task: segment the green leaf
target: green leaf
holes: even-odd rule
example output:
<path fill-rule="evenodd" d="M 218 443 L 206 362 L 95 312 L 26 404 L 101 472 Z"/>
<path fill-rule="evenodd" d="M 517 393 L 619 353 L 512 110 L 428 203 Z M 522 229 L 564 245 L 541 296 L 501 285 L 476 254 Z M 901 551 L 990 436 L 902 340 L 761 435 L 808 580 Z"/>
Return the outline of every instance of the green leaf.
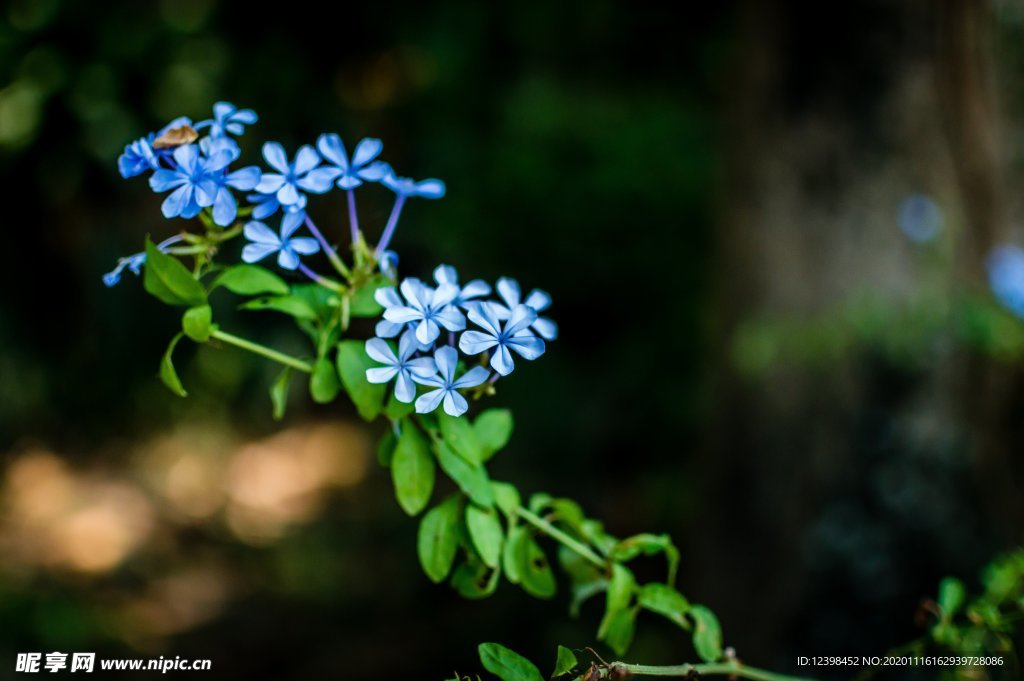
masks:
<path fill-rule="evenodd" d="M 521 497 L 516 487 L 509 483 L 492 481 L 491 486 L 496 505 L 506 516 L 511 524 L 516 517 L 517 510 L 521 504 Z"/>
<path fill-rule="evenodd" d="M 379 365 L 366 354 L 364 341 L 344 340 L 338 344 L 337 359 L 337 368 L 343 384 L 363 420 L 371 421 L 381 413 L 386 386 L 385 384 L 370 384 L 366 378 L 366 370 Z"/>
<path fill-rule="evenodd" d="M 299 319 L 310 320 L 317 320 L 317 313 L 307 301 L 294 295 L 277 296 L 257 298 L 246 302 L 239 306 L 242 310 L 268 310 L 280 312 Z"/>
<path fill-rule="evenodd" d="M 163 302 L 170 305 L 191 306 L 203 305 L 206 301 L 206 293 L 203 287 L 178 259 L 159 250 L 148 238 L 145 245 L 146 259 L 144 278 L 144 289 Z"/>
<path fill-rule="evenodd" d="M 722 656 L 722 634 L 719 622 L 713 612 L 704 606 L 695 604 L 690 607 L 689 614 L 694 621 L 693 642 L 695 650 L 700 658 L 706 662 L 714 662 Z"/>
<path fill-rule="evenodd" d="M 519 567 L 520 559 L 520 552 L 525 550 L 522 546 L 523 542 L 529 539 L 530 535 L 530 531 L 524 527 L 514 527 L 510 528 L 508 537 L 504 544 L 502 554 L 502 563 L 507 580 L 513 584 L 519 584 L 521 581 L 521 575 Z"/>
<path fill-rule="evenodd" d="M 482 599 L 494 593 L 500 580 L 500 569 L 492 569 L 483 564 L 475 555 L 470 554 L 469 559 L 457 567 L 452 577 L 451 586 L 462 596 L 469 599 Z"/>
<path fill-rule="evenodd" d="M 627 562 L 642 554 L 647 556 L 654 555 L 660 552 L 665 554 L 668 567 L 667 583 L 673 585 L 680 557 L 678 551 L 668 535 L 657 535 L 645 533 L 633 536 L 619 542 L 609 551 L 609 558 L 614 561 Z"/>
<path fill-rule="evenodd" d="M 618 656 L 624 655 L 630 647 L 635 631 L 635 622 L 639 608 L 633 607 L 615 611 L 603 624 L 604 634 L 602 638 Z"/>
<path fill-rule="evenodd" d="M 962 607 L 966 598 L 966 591 L 962 582 L 956 578 L 950 577 L 945 577 L 940 583 L 939 587 L 938 604 L 941 610 L 943 619 L 950 620 Z"/>
<path fill-rule="evenodd" d="M 503 681 L 544 681 L 537 667 L 530 661 L 511 650 L 497 643 L 481 643 L 478 648 L 481 662 L 485 669 L 495 675 Z"/>
<path fill-rule="evenodd" d="M 394 433 L 390 428 L 384 434 L 378 444 L 377 451 L 377 459 L 379 464 L 383 467 L 389 467 L 392 462 L 395 449 L 397 445 L 397 438 Z"/>
<path fill-rule="evenodd" d="M 482 508 L 470 503 L 466 509 L 466 523 L 472 543 L 484 564 L 491 568 L 499 568 L 502 546 L 504 539 L 504 532 L 496 511 L 492 508 Z"/>
<path fill-rule="evenodd" d="M 519 578 L 520 584 L 527 593 L 539 598 L 549 598 L 555 595 L 556 589 L 556 583 L 552 569 L 543 550 L 530 533 L 526 531 L 517 541 L 513 558 Z"/>
<path fill-rule="evenodd" d="M 384 276 L 377 276 L 366 282 L 352 293 L 350 301 L 350 315 L 354 317 L 377 317 L 383 312 L 383 307 L 375 300 L 374 295 L 377 289 L 392 285 Z"/>
<path fill-rule="evenodd" d="M 291 287 L 291 295 L 296 298 L 306 303 L 318 319 L 326 319 L 331 316 L 340 305 L 341 301 L 337 293 L 315 283 L 297 284 Z"/>
<path fill-rule="evenodd" d="M 453 417 L 442 412 L 438 417 L 439 427 L 446 443 L 469 463 L 476 466 L 483 462 L 483 450 L 474 430 L 467 417 Z"/>
<path fill-rule="evenodd" d="M 426 440 L 411 422 L 406 422 L 403 428 L 392 458 L 391 467 L 396 497 L 400 506 L 409 516 L 415 516 L 426 507 L 433 491 L 435 480 L 435 464 Z"/>
<path fill-rule="evenodd" d="M 404 403 L 398 400 L 392 391 L 389 397 L 386 405 L 384 409 L 384 414 L 393 421 L 401 420 L 415 411 L 414 403 Z"/>
<path fill-rule="evenodd" d="M 612 564 L 612 574 L 607 587 L 605 613 L 598 631 L 598 639 L 607 641 L 609 628 L 622 611 L 628 610 L 631 604 L 633 596 L 636 590 L 636 581 L 631 571 L 621 564 L 616 563 Z"/>
<path fill-rule="evenodd" d="M 202 343 L 208 341 L 212 331 L 212 309 L 208 304 L 201 305 L 189 308 L 184 314 L 182 320 L 182 327 L 186 336 L 195 341 Z"/>
<path fill-rule="evenodd" d="M 187 393 L 183 387 L 173 364 L 172 357 L 173 352 L 177 344 L 185 334 L 179 332 L 171 340 L 165 352 L 160 366 L 159 375 L 162 381 L 172 392 L 181 397 L 186 397 Z"/>
<path fill-rule="evenodd" d="M 270 395 L 273 407 L 273 419 L 279 421 L 283 419 L 286 408 L 292 370 L 292 367 L 285 367 L 279 376 L 272 385 L 270 389 Z"/>
<path fill-rule="evenodd" d="M 419 559 L 425 573 L 435 584 L 443 581 L 450 572 L 458 548 L 461 513 L 461 499 L 459 495 L 452 495 L 426 513 L 423 517 L 419 526 L 417 546 Z"/>
<path fill-rule="evenodd" d="M 578 617 L 583 603 L 590 598 L 607 590 L 608 581 L 603 571 L 598 569 L 594 565 L 563 545 L 557 553 L 559 563 L 570 580 L 570 614 L 574 617 Z"/>
<path fill-rule="evenodd" d="M 572 671 L 577 666 L 578 661 L 574 653 L 569 649 L 563 646 L 559 645 L 557 655 L 556 665 L 551 677 L 552 679 L 561 676 L 565 675 Z"/>
<path fill-rule="evenodd" d="M 440 466 L 445 472 L 476 504 L 486 507 L 492 506 L 494 502 L 493 494 L 488 476 L 485 469 L 479 466 L 473 466 L 451 449 L 445 441 L 439 441 L 434 444 Z"/>
<path fill-rule="evenodd" d="M 477 440 L 480 444 L 482 452 L 481 460 L 486 461 L 506 446 L 511 436 L 513 428 L 513 419 L 510 409 L 488 409 L 481 413 L 476 419 L 473 425 Z"/>
<path fill-rule="evenodd" d="M 329 403 L 336 398 L 340 390 L 340 385 L 336 368 L 329 358 L 321 357 L 315 363 L 309 381 L 309 391 L 314 401 L 318 403 Z"/>
<path fill-rule="evenodd" d="M 240 264 L 226 268 L 212 283 L 211 290 L 221 286 L 238 295 L 285 295 L 289 293 L 289 288 L 285 281 L 271 271 L 256 265 L 246 264 Z"/>
<path fill-rule="evenodd" d="M 685 629 L 690 629 L 690 624 L 685 616 L 690 606 L 686 598 L 673 588 L 665 584 L 653 582 L 644 585 L 641 589 L 639 595 L 639 605 L 646 610 L 662 615 Z"/>

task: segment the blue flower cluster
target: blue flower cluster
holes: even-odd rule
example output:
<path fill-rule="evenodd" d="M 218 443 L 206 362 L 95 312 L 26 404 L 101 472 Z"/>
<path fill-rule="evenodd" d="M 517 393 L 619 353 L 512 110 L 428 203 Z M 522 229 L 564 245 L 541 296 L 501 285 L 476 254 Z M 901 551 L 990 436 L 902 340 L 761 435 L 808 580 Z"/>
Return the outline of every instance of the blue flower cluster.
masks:
<path fill-rule="evenodd" d="M 405 278 L 398 288 L 384 287 L 375 291 L 375 299 L 384 307 L 383 318 L 376 325 L 376 337 L 367 341 L 366 350 L 370 357 L 385 366 L 366 370 L 367 380 L 372 383 L 385 383 L 396 379 L 394 395 L 399 402 L 414 403 L 417 413 L 431 413 L 442 404 L 445 412 L 458 417 L 468 410 L 467 401 L 460 391 L 509 375 L 515 368 L 513 353 L 526 360 L 534 360 L 546 352 L 545 342 L 557 338 L 557 324 L 538 315 L 552 303 L 545 291 L 534 290 L 523 301 L 518 283 L 510 278 L 500 278 L 496 284 L 497 300 L 485 300 L 492 292 L 491 286 L 482 280 L 474 280 L 461 287 L 454 267 L 440 265 L 434 271 L 435 287 L 414 278 Z M 459 352 L 479 365 L 459 373 Z M 431 388 L 416 398 L 415 383 Z M 398 353 L 385 340 L 398 337 Z M 448 332 L 447 344 L 441 340 L 443 330 Z"/>
<path fill-rule="evenodd" d="M 156 193 L 168 193 L 161 206 L 165 218 L 194 218 L 205 210 L 214 224 L 224 228 L 234 223 L 240 214 L 238 192 L 252 205 L 252 220 L 245 225 L 244 236 L 251 242 L 243 251 L 243 261 L 253 264 L 275 253 L 280 267 L 310 273 L 301 263 L 301 257 L 332 248 L 305 213 L 309 194 L 323 195 L 335 187 L 347 191 L 352 240 L 359 236 L 353 190 L 366 183 L 377 183 L 395 193 L 395 203 L 375 250 L 379 268 L 393 279 L 398 256 L 388 249 L 405 201 L 410 197 L 437 199 L 445 196 L 445 183 L 436 179 L 417 181 L 397 176 L 390 165 L 378 159 L 384 147 L 379 139 L 365 138 L 356 145 L 350 157 L 338 134 L 322 134 L 315 147 L 303 144 L 291 158 L 281 144 L 267 141 L 261 149 L 268 171 L 256 166 L 232 168 L 242 154 L 235 139 L 259 119 L 254 111 L 220 101 L 213 106 L 213 118 L 195 123 L 189 118 L 179 117 L 160 130 L 128 144 L 118 160 L 118 169 L 125 179 L 151 172 L 149 184 Z M 137 273 L 145 258 L 137 254 L 120 260 L 117 268 L 103 279 L 107 285 L 116 284 L 125 266 Z M 279 212 L 281 218 L 276 231 L 264 223 Z M 303 224 L 314 238 L 295 235 Z"/>
<path fill-rule="evenodd" d="M 987 259 L 987 266 L 989 283 L 996 298 L 1007 308 L 1018 317 L 1024 318 L 1024 249 L 1014 245 L 1003 245 L 994 249 Z"/>

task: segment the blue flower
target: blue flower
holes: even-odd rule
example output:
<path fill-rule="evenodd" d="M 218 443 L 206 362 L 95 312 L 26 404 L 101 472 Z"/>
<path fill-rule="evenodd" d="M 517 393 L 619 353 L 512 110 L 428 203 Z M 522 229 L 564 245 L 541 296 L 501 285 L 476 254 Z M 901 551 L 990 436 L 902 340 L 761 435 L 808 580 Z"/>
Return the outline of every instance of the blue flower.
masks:
<path fill-rule="evenodd" d="M 250 109 L 239 109 L 229 102 L 216 102 L 213 107 L 214 119 L 198 123 L 193 127 L 197 130 L 206 127 L 210 128 L 210 136 L 215 137 L 223 137 L 228 133 L 241 136 L 244 132 L 244 126 L 254 124 L 258 119 L 257 113 Z"/>
<path fill-rule="evenodd" d="M 256 194 L 247 195 L 247 200 L 255 205 L 252 214 L 255 219 L 262 220 L 274 214 L 282 207 L 275 194 Z M 284 212 L 301 212 L 304 216 L 307 203 L 307 197 L 303 194 L 298 203 L 284 207 Z"/>
<path fill-rule="evenodd" d="M 490 361 L 491 367 L 502 376 L 506 376 L 514 370 L 514 363 L 510 350 L 514 351 L 525 359 L 534 360 L 544 353 L 545 349 L 544 341 L 534 336 L 527 329 L 537 318 L 536 310 L 526 305 L 519 305 L 513 308 L 509 319 L 502 325 L 496 314 L 494 305 L 484 303 L 474 306 L 469 312 L 469 319 L 485 331 L 469 330 L 462 334 L 459 343 L 460 350 L 467 355 L 475 355 L 495 349 Z"/>
<path fill-rule="evenodd" d="M 317 148 L 324 159 L 337 166 L 337 186 L 346 190 L 353 189 L 361 185 L 364 181 L 375 182 L 382 179 L 388 167 L 385 163 L 373 160 L 381 153 L 383 146 L 381 140 L 374 138 L 365 138 L 357 144 L 352 159 L 349 159 L 343 143 L 338 134 L 322 134 L 317 140 Z"/>
<path fill-rule="evenodd" d="M 170 157 L 171 149 L 154 149 L 153 141 L 170 129 L 191 125 L 191 119 L 184 117 L 180 117 L 170 122 L 159 131 L 134 141 L 127 145 L 118 159 L 118 169 L 123 178 L 130 178 L 141 174 L 149 170 L 156 170 L 160 168 L 160 160 Z"/>
<path fill-rule="evenodd" d="M 392 250 L 387 250 L 382 253 L 378 262 L 378 266 L 381 273 L 393 280 L 397 278 L 397 269 L 399 261 L 399 257 L 396 251 Z"/>
<path fill-rule="evenodd" d="M 987 260 L 987 266 L 989 282 L 993 292 L 1000 302 L 1017 316 L 1024 318 L 1024 250 L 1017 246 L 1010 245 L 997 247 L 989 256 Z"/>
<path fill-rule="evenodd" d="M 162 203 L 162 213 L 168 218 L 179 216 L 186 218 L 195 217 L 203 207 L 211 206 L 217 192 L 217 185 L 210 174 L 225 168 L 231 161 L 231 155 L 223 151 L 213 158 L 207 159 L 202 157 L 197 146 L 191 143 L 174 148 L 173 157 L 176 164 L 174 169 L 159 168 L 150 179 L 150 186 L 156 193 L 174 189 Z"/>
<path fill-rule="evenodd" d="M 281 205 L 290 206 L 298 204 L 304 197 L 300 190 L 315 193 L 324 193 L 330 189 L 337 170 L 333 168 L 319 168 L 320 158 L 316 151 L 309 145 L 302 146 L 297 153 L 293 162 L 289 163 L 283 148 L 278 142 L 266 142 L 263 147 L 263 155 L 267 163 L 278 173 L 264 173 L 255 190 L 262 194 L 274 194 Z"/>
<path fill-rule="evenodd" d="M 496 287 L 498 293 L 504 304 L 490 302 L 499 320 L 503 321 L 509 318 L 514 308 L 520 304 L 521 294 L 519 284 L 514 279 L 503 277 L 498 280 Z M 558 328 L 555 322 L 547 318 L 538 317 L 530 327 L 540 336 L 547 341 L 556 340 L 558 332 Z M 549 294 L 539 289 L 534 289 L 522 303 L 539 313 L 550 307 L 551 299 Z"/>
<path fill-rule="evenodd" d="M 478 279 L 468 282 L 465 287 L 460 287 L 456 296 L 451 303 L 468 310 L 475 303 L 474 299 L 489 295 L 491 291 L 491 286 L 482 280 Z M 443 264 L 434 269 L 434 280 L 440 285 L 451 284 L 459 288 L 457 271 L 454 267 Z"/>
<path fill-rule="evenodd" d="M 397 176 L 389 165 L 385 164 L 381 183 L 396 194 L 405 197 L 417 197 L 431 199 L 440 199 L 446 194 L 446 184 L 441 180 L 432 178 L 419 181 L 415 181 L 410 178 Z"/>
<path fill-rule="evenodd" d="M 301 217 L 294 213 L 286 213 L 282 219 L 280 235 L 274 232 L 261 222 L 255 221 L 247 223 L 244 229 L 244 236 L 252 242 L 243 248 L 242 260 L 247 263 L 254 263 L 274 253 L 278 253 L 277 261 L 279 266 L 288 270 L 296 270 L 300 264 L 300 255 L 311 255 L 319 251 L 319 245 L 315 239 L 308 237 L 292 237 L 301 222 Z"/>
<path fill-rule="evenodd" d="M 413 378 L 417 383 L 437 388 L 422 395 L 416 399 L 415 406 L 417 413 L 432 413 L 443 402 L 445 412 L 452 416 L 460 416 L 468 410 L 468 402 L 457 390 L 475 387 L 485 382 L 489 375 L 488 369 L 478 366 L 466 372 L 459 378 L 455 378 L 458 360 L 457 350 L 448 346 L 443 346 L 435 352 L 434 357 L 437 373 L 428 377 L 423 377 L 413 374 Z"/>
<path fill-rule="evenodd" d="M 366 341 L 366 352 L 374 360 L 387 366 L 366 369 L 367 382 L 378 384 L 385 383 L 397 378 L 394 392 L 395 398 L 402 403 L 411 403 L 415 399 L 416 393 L 414 377 L 427 378 L 437 373 L 436 361 L 430 357 L 410 358 L 417 350 L 417 344 L 412 337 L 404 336 L 400 341 L 397 357 L 389 344 L 380 338 L 372 338 Z"/>
<path fill-rule="evenodd" d="M 916 243 L 926 243 L 933 240 L 942 230 L 944 220 L 942 210 L 934 200 L 927 195 L 919 194 L 912 194 L 902 201 L 899 208 L 898 221 L 899 227 L 910 240 Z"/>
<path fill-rule="evenodd" d="M 465 318 L 462 312 L 451 304 L 458 292 L 458 288 L 450 284 L 442 284 L 436 290 L 425 285 L 417 279 L 407 278 L 400 285 L 401 292 L 405 299 L 405 304 L 389 306 L 384 313 L 384 319 L 395 324 L 416 324 L 415 335 L 420 344 L 427 345 L 434 343 L 439 335 L 441 326 L 450 331 L 462 331 L 465 327 Z"/>
<path fill-rule="evenodd" d="M 248 191 L 254 189 L 260 181 L 261 175 L 260 169 L 255 166 L 250 166 L 228 173 L 226 167 L 210 174 L 216 189 L 213 202 L 213 219 L 216 224 L 222 226 L 230 225 L 237 216 L 237 202 L 232 190 Z M 226 138 L 204 138 L 201 148 L 206 155 L 214 158 L 221 154 L 228 154 L 232 163 L 241 154 L 234 142 Z"/>
<path fill-rule="evenodd" d="M 127 145 L 118 159 L 118 169 L 122 177 L 127 179 L 141 174 L 150 170 L 156 170 L 160 168 L 159 159 L 151 144 L 156 135 L 151 134 L 145 138 L 141 138 Z"/>

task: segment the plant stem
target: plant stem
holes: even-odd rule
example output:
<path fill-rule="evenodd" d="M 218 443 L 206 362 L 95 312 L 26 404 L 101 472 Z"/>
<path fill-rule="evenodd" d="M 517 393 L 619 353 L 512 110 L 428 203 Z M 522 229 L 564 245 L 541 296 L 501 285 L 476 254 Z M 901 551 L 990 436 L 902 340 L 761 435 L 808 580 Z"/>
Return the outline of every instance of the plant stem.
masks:
<path fill-rule="evenodd" d="M 317 240 L 334 268 L 346 279 L 350 279 L 350 270 L 340 258 L 334 248 L 333 249 L 316 226 L 307 215 L 305 218 L 305 224 L 309 230 Z"/>
<path fill-rule="evenodd" d="M 358 236 L 360 232 L 356 210 L 354 190 L 350 188 L 347 192 L 347 199 L 350 227 L 350 232 L 353 246 L 358 240 Z"/>
<path fill-rule="evenodd" d="M 685 664 L 669 666 L 659 666 L 632 664 L 617 662 L 611 664 L 608 668 L 623 670 L 638 676 L 653 676 L 687 678 L 694 674 L 699 677 L 717 675 L 727 676 L 755 681 L 811 681 L 805 678 L 776 673 L 753 667 L 747 666 L 737 661 L 730 662 L 697 664 Z"/>
<path fill-rule="evenodd" d="M 299 262 L 298 268 L 303 274 L 316 283 L 321 286 L 337 293 L 342 294 L 347 290 L 344 286 L 335 281 L 320 275 L 312 270 L 303 263 Z"/>
<path fill-rule="evenodd" d="M 306 373 L 311 373 L 313 368 L 308 362 L 245 339 L 217 329 L 211 333 L 211 337 L 270 359 L 284 365 Z"/>
<path fill-rule="evenodd" d="M 602 558 L 589 547 L 565 533 L 546 520 L 523 507 L 519 507 L 515 510 L 517 515 L 540 531 L 573 551 L 599 568 L 604 569 L 608 568 L 608 562 Z"/>
<path fill-rule="evenodd" d="M 375 257 L 378 261 L 385 250 L 386 250 L 392 238 L 397 225 L 400 214 L 406 198 L 405 194 L 397 194 L 393 208 L 381 238 L 374 252 Z"/>

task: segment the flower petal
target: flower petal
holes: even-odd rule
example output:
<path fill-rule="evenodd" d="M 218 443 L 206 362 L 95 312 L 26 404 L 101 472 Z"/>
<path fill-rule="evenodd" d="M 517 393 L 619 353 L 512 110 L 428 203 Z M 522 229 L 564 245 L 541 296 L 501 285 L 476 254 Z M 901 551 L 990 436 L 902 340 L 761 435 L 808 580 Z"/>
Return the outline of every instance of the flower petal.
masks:
<path fill-rule="evenodd" d="M 319 155 L 313 147 L 309 145 L 303 145 L 298 151 L 295 158 L 293 169 L 296 176 L 303 176 L 319 165 L 321 160 Z"/>
<path fill-rule="evenodd" d="M 163 192 L 173 188 L 179 187 L 187 182 L 187 178 L 179 172 L 161 168 L 152 175 L 149 180 L 150 187 L 156 192 Z"/>
<path fill-rule="evenodd" d="M 243 248 L 242 255 L 242 260 L 247 263 L 254 263 L 259 261 L 278 250 L 278 246 L 265 243 L 250 243 Z"/>
<path fill-rule="evenodd" d="M 286 154 L 281 144 L 274 142 L 266 142 L 262 149 L 264 158 L 270 166 L 282 174 L 288 174 L 290 170 Z"/>
<path fill-rule="evenodd" d="M 552 341 L 556 339 L 558 335 L 558 327 L 556 323 L 550 319 L 540 317 L 536 319 L 531 328 L 542 338 L 547 341 Z"/>
<path fill-rule="evenodd" d="M 524 334 L 506 340 L 505 345 L 527 360 L 532 360 L 536 359 L 544 353 L 546 349 L 544 341 L 534 336 Z"/>
<path fill-rule="evenodd" d="M 524 302 L 524 304 L 532 308 L 538 312 L 542 311 L 549 307 L 551 303 L 551 297 L 547 292 L 540 289 L 534 289 L 529 295 Z"/>
<path fill-rule="evenodd" d="M 416 387 L 414 382 L 408 371 L 399 371 L 394 392 L 396 400 L 403 403 L 412 403 L 416 395 Z"/>
<path fill-rule="evenodd" d="M 444 397 L 444 410 L 449 416 L 458 417 L 465 413 L 468 409 L 468 403 L 462 395 L 454 391 L 449 390 Z"/>
<path fill-rule="evenodd" d="M 225 179 L 224 183 L 228 186 L 241 191 L 251 191 L 261 182 L 261 172 L 259 168 L 255 166 L 250 166 L 231 172 Z"/>
<path fill-rule="evenodd" d="M 441 264 L 436 267 L 433 274 L 436 282 L 440 285 L 447 283 L 458 286 L 458 275 L 456 269 L 452 266 Z"/>
<path fill-rule="evenodd" d="M 284 206 L 290 206 L 298 203 L 300 196 L 295 185 L 286 181 L 277 192 L 276 196 L 279 202 Z"/>
<path fill-rule="evenodd" d="M 320 249 L 319 243 L 314 239 L 310 237 L 295 237 L 289 240 L 289 247 L 297 253 L 301 255 L 311 255 L 318 252 Z"/>
<path fill-rule="evenodd" d="M 399 373 L 398 367 L 394 366 L 380 367 L 370 368 L 366 370 L 366 380 L 370 383 L 378 384 L 387 383 Z"/>
<path fill-rule="evenodd" d="M 453 306 L 448 306 L 435 315 L 435 319 L 448 330 L 453 332 L 460 331 L 466 328 L 466 320 L 464 314 L 457 308 Z"/>
<path fill-rule="evenodd" d="M 525 305 L 518 305 L 512 310 L 511 315 L 504 328 L 504 333 L 508 335 L 514 335 L 530 326 L 537 319 L 537 312 L 532 308 Z"/>
<path fill-rule="evenodd" d="M 383 148 L 382 140 L 375 138 L 363 138 L 357 145 L 354 152 L 352 160 L 352 166 L 358 168 L 370 162 L 380 154 Z"/>
<path fill-rule="evenodd" d="M 487 351 L 498 343 L 497 339 L 493 336 L 477 331 L 470 330 L 462 334 L 459 341 L 459 348 L 465 355 L 476 355 Z"/>
<path fill-rule="evenodd" d="M 485 382 L 491 374 L 486 368 L 478 366 L 471 369 L 454 382 L 453 387 L 459 389 L 475 387 Z"/>
<path fill-rule="evenodd" d="M 365 348 L 367 355 L 376 361 L 385 364 L 398 364 L 398 359 L 389 344 L 379 338 L 371 338 L 366 341 Z"/>
<path fill-rule="evenodd" d="M 440 334 L 440 329 L 437 323 L 433 320 L 424 318 L 419 323 L 416 329 L 415 336 L 418 341 L 424 345 L 428 345 L 434 343 Z"/>
<path fill-rule="evenodd" d="M 180 215 L 193 200 L 194 192 L 194 188 L 187 184 L 179 187 L 166 197 L 162 204 L 162 213 L 167 218 L 171 218 Z"/>
<path fill-rule="evenodd" d="M 269 228 L 264 223 L 257 221 L 251 221 L 244 226 L 244 237 L 251 241 L 271 245 L 278 247 L 281 243 L 279 237 Z"/>
<path fill-rule="evenodd" d="M 469 320 L 481 327 L 490 335 L 496 337 L 500 335 L 500 323 L 498 322 L 496 312 L 493 305 L 484 303 L 476 305 L 468 312 Z"/>
<path fill-rule="evenodd" d="M 426 393 L 417 398 L 415 404 L 416 412 L 422 414 L 429 413 L 435 411 L 448 391 L 444 389 L 438 389 Z"/>
<path fill-rule="evenodd" d="M 458 359 L 457 351 L 453 347 L 445 346 L 436 351 L 434 357 L 439 373 L 444 380 L 449 383 L 453 381 Z"/>
<path fill-rule="evenodd" d="M 386 321 L 400 324 L 404 324 L 422 319 L 422 313 L 416 309 L 406 306 L 397 306 L 386 309 L 383 316 Z"/>
<path fill-rule="evenodd" d="M 437 367 L 434 359 L 430 357 L 421 357 L 410 360 L 406 367 L 413 377 L 429 377 L 437 374 Z"/>
<path fill-rule="evenodd" d="M 221 188 L 215 195 L 213 207 L 213 219 L 216 224 L 223 227 L 231 224 L 235 219 L 237 215 L 237 204 L 234 196 L 231 191 L 226 188 Z"/>
<path fill-rule="evenodd" d="M 514 361 L 507 347 L 502 343 L 492 356 L 490 363 L 491 367 L 501 376 L 508 376 L 514 369 Z"/>
<path fill-rule="evenodd" d="M 319 194 L 325 193 L 332 188 L 335 178 L 337 178 L 341 171 L 333 167 L 321 167 L 313 170 L 297 181 L 298 187 L 306 191 Z"/>
<path fill-rule="evenodd" d="M 283 175 L 275 173 L 264 173 L 259 182 L 254 189 L 261 194 L 276 194 L 279 189 L 284 185 L 285 179 Z"/>
<path fill-rule="evenodd" d="M 347 171 L 349 166 L 347 155 L 344 145 L 339 135 L 332 133 L 330 134 L 321 134 L 317 141 L 317 148 L 322 156 L 330 162 L 336 165 L 343 171 Z"/>
<path fill-rule="evenodd" d="M 295 251 L 291 249 L 288 245 L 286 245 L 279 250 L 277 262 L 279 266 L 287 270 L 296 270 L 301 261 Z"/>
<path fill-rule="evenodd" d="M 520 304 L 521 293 L 519 285 L 516 280 L 506 277 L 502 277 L 497 281 L 496 288 L 499 295 L 506 305 L 510 310 Z"/>

